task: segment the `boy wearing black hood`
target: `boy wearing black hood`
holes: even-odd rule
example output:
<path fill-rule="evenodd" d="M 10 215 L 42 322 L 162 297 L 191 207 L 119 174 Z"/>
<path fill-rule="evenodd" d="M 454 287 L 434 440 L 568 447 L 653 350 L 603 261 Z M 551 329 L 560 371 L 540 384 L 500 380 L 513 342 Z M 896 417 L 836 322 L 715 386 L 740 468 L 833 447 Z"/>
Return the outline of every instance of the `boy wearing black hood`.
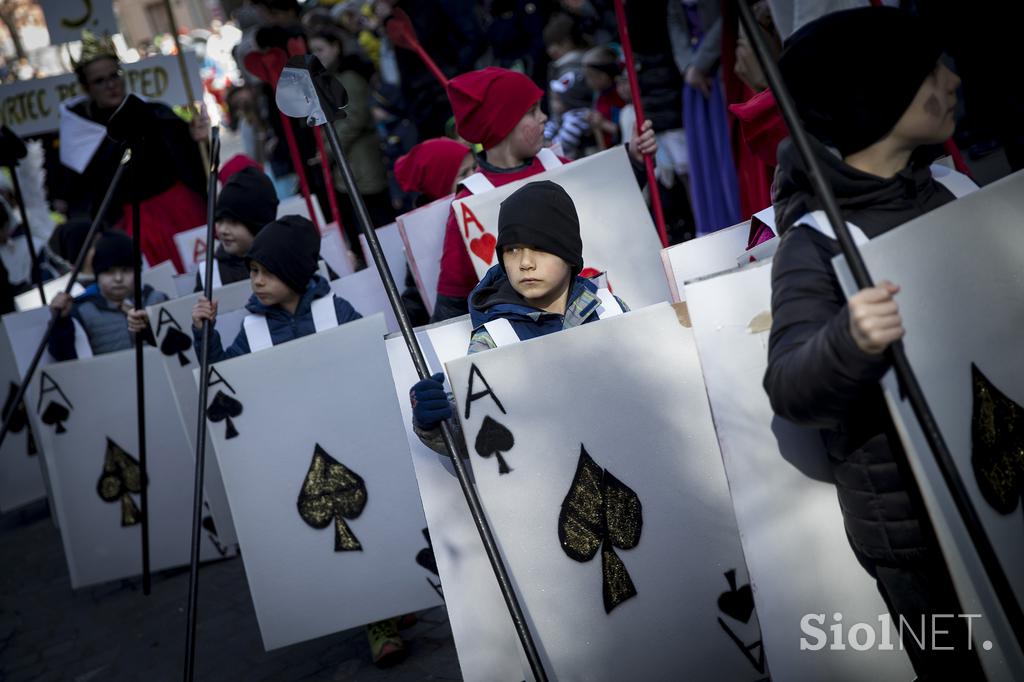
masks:
<path fill-rule="evenodd" d="M 210 361 L 215 362 L 261 350 L 361 318 L 360 314 L 345 300 L 334 295 L 327 280 L 317 273 L 320 238 L 315 226 L 306 218 L 293 215 L 283 217 L 264 226 L 256 236 L 245 260 L 249 268 L 253 294 L 245 308 L 250 312 L 232 345 L 224 350 L 218 331 L 211 329 L 209 353 Z M 197 354 L 201 351 L 203 320 L 216 321 L 217 303 L 201 296 L 192 311 L 194 341 Z"/>
<path fill-rule="evenodd" d="M 215 225 L 218 245 L 214 253 L 213 287 L 218 287 L 249 278 L 249 268 L 245 258 L 253 244 L 254 239 L 263 226 L 275 219 L 279 202 L 272 182 L 259 168 L 247 167 L 232 175 L 222 189 L 218 199 L 215 214 Z M 194 291 L 202 291 L 205 272 L 205 262 L 200 262 Z"/>
<path fill-rule="evenodd" d="M 606 289 L 579 275 L 583 268 L 583 247 L 577 213 L 572 199 L 560 185 L 550 181 L 539 181 L 526 184 L 508 196 L 500 205 L 496 248 L 500 261 L 488 271 L 468 299 L 473 330 L 468 350 L 470 354 L 568 329 L 628 311 L 626 305 Z M 414 428 L 425 444 L 440 452 L 444 451 L 439 429 L 440 422 L 453 414 L 443 384 L 443 374 L 439 373 L 415 384 L 411 390 Z"/>
<path fill-rule="evenodd" d="M 902 617 L 916 635 L 901 637 L 919 679 L 983 679 L 961 618 L 951 616 L 937 622 L 927 616 L 962 613 L 932 528 L 878 383 L 890 367 L 884 349 L 905 334 L 895 297 L 900 287 L 886 280 L 845 300 L 830 261 L 840 250 L 792 141 L 780 144 L 775 209 L 782 237 L 772 265 L 772 325 L 764 385 L 776 413 L 792 422 L 820 429 L 828 450 L 848 538 L 862 564 L 875 578 L 896 627 Z M 863 242 L 955 199 L 972 185 L 964 176 L 928 164 L 927 147 L 947 140 L 953 132 L 958 78 L 940 62 L 941 51 L 918 18 L 895 8 L 865 8 L 833 13 L 809 24 L 789 39 L 779 67 L 809 133 L 825 144 L 811 142 L 856 240 Z"/>
<path fill-rule="evenodd" d="M 148 317 L 143 309 L 134 309 L 130 300 L 134 286 L 132 239 L 122 232 L 114 231 L 105 233 L 97 240 L 91 264 L 97 280 L 75 299 L 62 291 L 51 300 L 50 309 L 59 314 L 49 341 L 49 352 L 58 361 L 77 359 L 74 324 L 78 323 L 87 335 L 92 352 L 96 355 L 130 349 L 133 345 L 133 333 L 151 334 L 148 327 Z M 168 300 L 167 295 L 146 284 L 143 288 L 143 308 Z"/>

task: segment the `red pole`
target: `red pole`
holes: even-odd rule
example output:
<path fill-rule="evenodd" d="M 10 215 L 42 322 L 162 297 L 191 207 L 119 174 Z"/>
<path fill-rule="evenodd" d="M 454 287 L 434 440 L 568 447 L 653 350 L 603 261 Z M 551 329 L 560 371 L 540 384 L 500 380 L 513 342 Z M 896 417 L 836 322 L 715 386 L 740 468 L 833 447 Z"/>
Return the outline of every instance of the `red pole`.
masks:
<path fill-rule="evenodd" d="M 624 8 L 623 0 L 615 0 L 615 8 L 620 38 L 625 59 L 636 116 L 636 135 L 639 136 L 645 119 L 641 96 Z M 644 160 L 656 225 L 663 247 L 669 246 L 657 179 L 655 175 L 653 158 L 649 155 L 645 155 Z"/>
<path fill-rule="evenodd" d="M 320 127 L 314 127 L 313 130 L 321 161 L 321 166 L 330 206 L 333 215 L 343 243 L 351 251 L 351 246 L 348 242 L 343 227 L 343 223 L 337 202 L 336 195 L 329 163 L 323 141 Z"/>
<path fill-rule="evenodd" d="M 289 147 L 290 155 L 298 177 L 300 185 L 300 189 L 304 197 L 312 222 L 316 225 L 318 232 L 321 229 L 312 203 L 310 191 L 304 168 L 303 162 L 300 155 L 291 125 L 291 120 L 279 111 L 287 143 Z M 276 81 L 273 85 L 276 92 Z"/>

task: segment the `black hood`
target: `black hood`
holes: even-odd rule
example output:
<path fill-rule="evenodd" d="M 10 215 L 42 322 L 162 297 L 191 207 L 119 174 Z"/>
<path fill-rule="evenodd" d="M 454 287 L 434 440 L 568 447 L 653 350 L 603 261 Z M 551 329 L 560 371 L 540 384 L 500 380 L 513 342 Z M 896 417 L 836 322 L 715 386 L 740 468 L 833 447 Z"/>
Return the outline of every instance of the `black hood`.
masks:
<path fill-rule="evenodd" d="M 809 138 L 812 148 L 843 213 L 845 219 L 861 228 L 868 237 L 873 237 L 952 200 L 954 196 L 932 177 L 930 164 L 939 153 L 936 147 L 923 147 L 916 151 L 907 167 L 891 178 L 883 178 L 858 170 L 847 164 L 834 152 L 813 138 Z M 824 208 L 814 192 L 810 176 L 792 140 L 787 138 L 779 146 L 774 204 L 776 223 L 781 234 L 807 213 Z"/>

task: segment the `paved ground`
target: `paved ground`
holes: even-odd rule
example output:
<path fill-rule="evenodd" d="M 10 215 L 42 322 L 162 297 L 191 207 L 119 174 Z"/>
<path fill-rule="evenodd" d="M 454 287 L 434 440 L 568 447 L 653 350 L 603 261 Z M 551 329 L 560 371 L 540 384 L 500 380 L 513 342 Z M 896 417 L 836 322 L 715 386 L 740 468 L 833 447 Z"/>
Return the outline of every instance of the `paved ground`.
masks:
<path fill-rule="evenodd" d="M 123 680 L 182 680 L 188 570 L 175 570 L 154 574 L 150 597 L 142 595 L 140 580 L 123 580 L 72 592 L 58 530 L 53 526 L 45 503 L 39 503 L 0 517 L 0 679 L 8 682 L 66 680 L 77 682 Z M 453 641 L 443 606 L 421 613 L 418 624 L 403 632 L 409 654 L 407 660 L 390 670 L 379 670 L 369 662 L 369 648 L 362 627 L 266 653 L 263 649 L 241 560 L 237 558 L 204 566 L 201 570 L 197 678 L 201 680 L 287 681 L 296 680 L 366 681 L 461 680 Z"/>

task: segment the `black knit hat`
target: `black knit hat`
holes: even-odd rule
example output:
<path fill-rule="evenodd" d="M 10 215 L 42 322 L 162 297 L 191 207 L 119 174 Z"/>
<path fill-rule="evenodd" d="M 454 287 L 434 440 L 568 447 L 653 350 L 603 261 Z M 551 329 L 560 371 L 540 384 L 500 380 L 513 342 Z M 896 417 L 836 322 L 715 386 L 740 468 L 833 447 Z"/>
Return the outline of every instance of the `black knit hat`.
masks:
<path fill-rule="evenodd" d="M 294 291 L 300 294 L 306 291 L 309 282 L 316 272 L 319 258 L 320 236 L 312 222 L 302 216 L 290 215 L 268 223 L 256 236 L 249 252 L 246 257 L 246 262 L 256 261 L 281 280 Z"/>
<path fill-rule="evenodd" d="M 255 236 L 264 226 L 275 219 L 279 201 L 272 182 L 260 169 L 253 167 L 247 167 L 233 174 L 222 189 L 218 198 L 215 213 L 215 220 L 228 219 L 240 222 Z"/>
<path fill-rule="evenodd" d="M 511 194 L 500 204 L 496 248 L 499 255 L 510 245 L 523 244 L 559 256 L 570 266 L 574 277 L 583 269 L 583 246 L 580 234 L 580 224 L 572 197 L 559 185 L 550 181 L 538 181 L 526 184 Z M 499 262 L 504 271 L 503 260 L 499 257 Z"/>
<path fill-rule="evenodd" d="M 832 13 L 807 24 L 788 39 L 779 62 L 781 72 L 807 130 L 821 141 L 837 148 L 844 156 L 871 146 L 891 131 L 909 106 L 923 82 L 936 66 L 943 51 L 923 20 L 903 10 L 885 7 L 865 7 Z"/>
<path fill-rule="evenodd" d="M 115 267 L 133 267 L 133 259 L 132 238 L 120 231 L 113 230 L 103 233 L 96 242 L 92 265 L 94 274 L 98 276 L 102 273 Z"/>

